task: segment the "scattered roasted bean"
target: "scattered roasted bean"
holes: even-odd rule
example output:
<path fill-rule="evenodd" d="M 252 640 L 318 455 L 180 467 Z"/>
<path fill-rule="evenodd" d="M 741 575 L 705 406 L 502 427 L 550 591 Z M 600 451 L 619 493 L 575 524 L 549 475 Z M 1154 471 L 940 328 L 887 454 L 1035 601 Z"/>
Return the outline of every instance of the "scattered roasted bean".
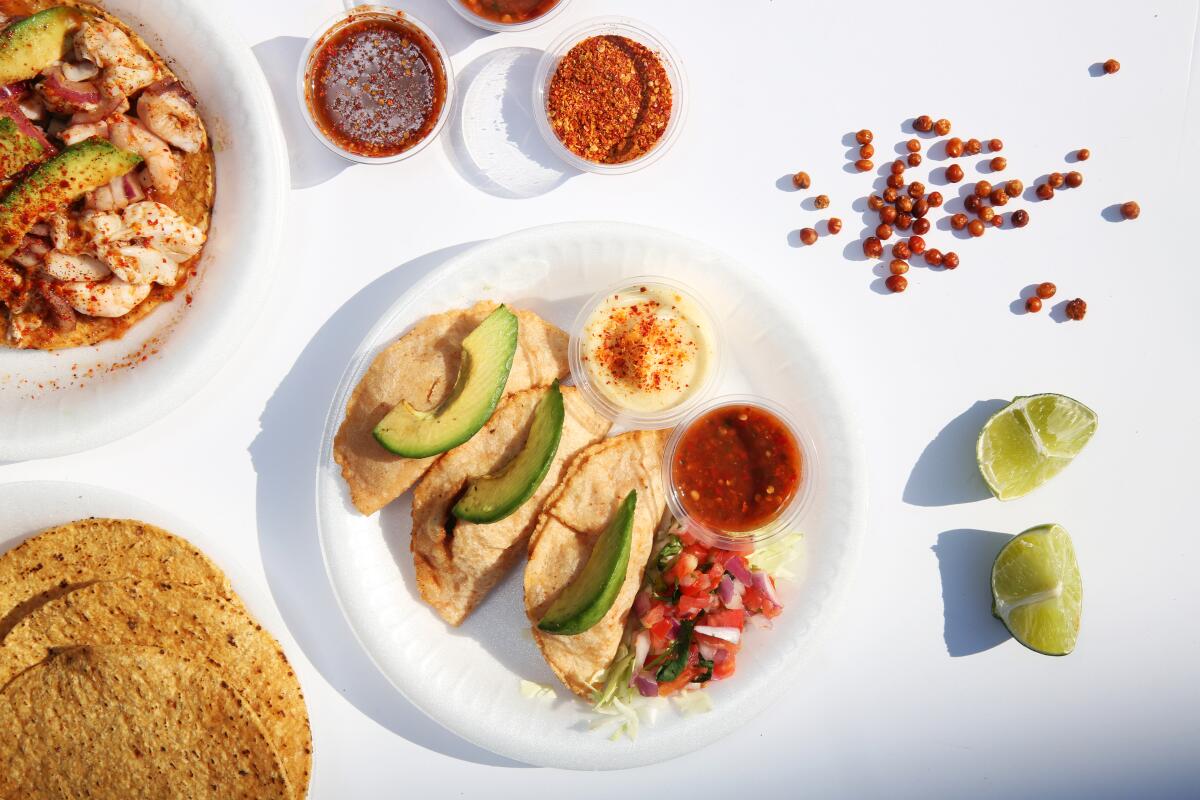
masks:
<path fill-rule="evenodd" d="M 991 182 L 984 180 L 980 180 L 975 185 L 974 190 L 974 194 L 981 199 L 989 196 L 993 188 Z"/>
<path fill-rule="evenodd" d="M 906 146 L 907 150 L 911 153 L 915 153 L 921 151 L 921 142 L 917 139 L 913 138 L 906 141 Z"/>
<path fill-rule="evenodd" d="M 952 158 L 957 158 L 963 155 L 963 141 L 957 137 L 954 137 L 946 141 L 945 146 L 946 155 Z"/>
<path fill-rule="evenodd" d="M 1023 209 L 1016 211 L 1012 214 L 1012 222 L 1015 227 L 1024 227 L 1028 224 L 1029 218 L 1028 212 Z"/>
<path fill-rule="evenodd" d="M 963 179 L 964 173 L 961 166 L 957 164 L 953 164 L 946 168 L 946 176 L 947 180 L 953 183 L 957 183 Z"/>
<path fill-rule="evenodd" d="M 990 159 L 989 165 L 992 171 L 1003 171 L 1007 166 L 1007 161 L 1005 157 L 997 156 Z"/>
<path fill-rule="evenodd" d="M 925 241 L 921 235 L 914 235 L 909 238 L 908 245 L 910 250 L 913 255 L 919 255 L 925 252 L 926 246 Z"/>
<path fill-rule="evenodd" d="M 911 257 L 911 250 L 909 245 L 906 241 L 902 240 L 893 245 L 892 253 L 894 258 L 904 260 Z"/>
<path fill-rule="evenodd" d="M 1110 58 L 1103 63 L 1103 70 L 1105 73 L 1110 75 L 1116 73 L 1120 68 L 1120 63 L 1115 59 Z"/>
<path fill-rule="evenodd" d="M 883 198 L 875 194 L 873 194 L 868 197 L 867 205 L 870 210 L 879 211 L 884 205 Z"/>
<path fill-rule="evenodd" d="M 919 166 L 922 162 L 922 156 L 918 153 L 910 153 L 907 157 L 907 162 L 908 166 L 915 167 Z"/>
<path fill-rule="evenodd" d="M 1065 309 L 1066 315 L 1069 319 L 1077 321 L 1083 319 L 1087 310 L 1087 305 L 1085 301 L 1079 297 L 1068 302 Z"/>
<path fill-rule="evenodd" d="M 838 234 L 842 228 L 842 222 L 840 218 L 832 217 L 826 223 L 828 232 L 833 235 Z"/>
<path fill-rule="evenodd" d="M 959 257 L 954 251 L 949 251 L 944 254 L 942 261 L 944 267 L 951 270 L 956 269 L 960 263 Z"/>
<path fill-rule="evenodd" d="M 856 141 L 861 145 L 865 145 L 871 143 L 873 140 L 873 133 L 868 129 L 862 129 L 856 133 Z"/>
<path fill-rule="evenodd" d="M 988 148 L 989 152 L 1000 152 L 1003 148 L 1003 142 L 998 138 L 993 138 L 988 141 Z"/>
<path fill-rule="evenodd" d="M 1127 220 L 1137 219 L 1140 214 L 1140 205 L 1135 201 L 1127 201 L 1121 205 L 1120 210 L 1122 217 Z"/>
<path fill-rule="evenodd" d="M 926 263 L 931 266 L 941 266 L 943 263 L 943 256 L 940 250 L 936 248 L 930 248 L 925 251 L 924 256 Z"/>
<path fill-rule="evenodd" d="M 1018 179 L 1011 179 L 1005 183 L 1005 190 L 1010 198 L 1016 198 L 1020 196 L 1023 191 L 1024 187 L 1023 183 Z"/>
<path fill-rule="evenodd" d="M 800 230 L 800 240 L 806 245 L 813 245 L 817 240 L 818 236 L 815 229 L 806 227 Z"/>
<path fill-rule="evenodd" d="M 873 162 L 868 159 L 860 159 L 855 162 L 855 166 L 858 171 L 863 172 L 871 170 L 874 166 Z"/>
<path fill-rule="evenodd" d="M 925 196 L 930 206 L 935 208 L 943 205 L 943 197 L 941 193 L 937 191 L 934 191 Z"/>
<path fill-rule="evenodd" d="M 951 122 L 947 119 L 942 118 L 936 121 L 933 126 L 935 133 L 939 136 L 944 136 L 951 132 Z"/>
<path fill-rule="evenodd" d="M 997 186 L 993 188 L 990 197 L 991 203 L 995 206 L 1003 206 L 1007 204 L 1009 200 L 1009 196 L 1003 187 Z"/>
<path fill-rule="evenodd" d="M 1083 177 L 1081 173 L 1077 171 L 1070 171 L 1065 177 L 1066 185 L 1071 188 L 1077 188 L 1082 185 Z"/>
<path fill-rule="evenodd" d="M 971 138 L 966 141 L 964 145 L 964 152 L 969 155 L 978 155 L 982 150 L 982 144 L 979 139 Z"/>
<path fill-rule="evenodd" d="M 800 189 L 806 189 L 810 187 L 811 183 L 810 176 L 805 172 L 801 171 L 796 173 L 792 176 L 792 181 L 795 188 Z"/>
<path fill-rule="evenodd" d="M 966 214 L 962 213 L 956 213 L 951 218 L 950 222 L 953 229 L 958 230 L 962 230 L 967 226 L 968 218 Z"/>
<path fill-rule="evenodd" d="M 906 278 L 902 275 L 891 275 L 886 279 L 885 283 L 888 289 L 895 293 L 903 292 L 907 287 L 908 283 Z"/>
<path fill-rule="evenodd" d="M 914 129 L 920 132 L 929 132 L 933 130 L 934 124 L 932 118 L 927 115 L 921 115 L 914 120 Z"/>
<path fill-rule="evenodd" d="M 1061 173 L 1055 172 L 1049 175 L 1047 179 L 1048 184 L 1053 188 L 1058 189 L 1064 184 L 1065 178 Z"/>
<path fill-rule="evenodd" d="M 983 221 L 979 219 L 969 221 L 967 228 L 970 234 L 974 237 L 979 237 L 983 235 L 985 230 L 985 226 Z"/>
<path fill-rule="evenodd" d="M 920 235 L 927 233 L 931 229 L 931 224 L 927 218 L 918 218 L 913 223 L 913 232 Z"/>
<path fill-rule="evenodd" d="M 877 258 L 881 256 L 883 251 L 883 246 L 879 239 L 875 237 L 869 237 L 863 241 L 863 248 L 864 254 L 868 257 L 873 257 Z"/>
<path fill-rule="evenodd" d="M 1054 188 L 1048 183 L 1043 183 L 1038 186 L 1036 190 L 1037 197 L 1042 200 L 1048 200 L 1053 198 L 1054 194 Z"/>
<path fill-rule="evenodd" d="M 821 194 L 814 199 L 814 208 L 821 209 L 827 208 L 830 204 L 830 200 L 827 195 Z"/>
<path fill-rule="evenodd" d="M 861 159 L 868 159 L 872 158 L 875 152 L 875 147 L 871 144 L 863 144 L 859 150 L 859 155 Z"/>
<path fill-rule="evenodd" d="M 1056 285 L 1051 282 L 1043 282 L 1036 287 L 1036 295 L 1042 299 L 1048 299 L 1053 297 L 1056 292 Z"/>
<path fill-rule="evenodd" d="M 1025 303 L 1026 312 L 1035 313 L 1040 311 L 1042 307 L 1042 300 L 1035 296 L 1028 298 Z"/>
<path fill-rule="evenodd" d="M 899 258 L 896 258 L 890 261 L 889 268 L 890 272 L 894 275 L 901 275 L 905 273 L 909 270 L 909 266 L 906 261 Z"/>
<path fill-rule="evenodd" d="M 1087 161 L 1090 157 L 1090 150 L 1087 148 L 1080 148 L 1076 153 L 1076 159 L 1079 161 Z"/>

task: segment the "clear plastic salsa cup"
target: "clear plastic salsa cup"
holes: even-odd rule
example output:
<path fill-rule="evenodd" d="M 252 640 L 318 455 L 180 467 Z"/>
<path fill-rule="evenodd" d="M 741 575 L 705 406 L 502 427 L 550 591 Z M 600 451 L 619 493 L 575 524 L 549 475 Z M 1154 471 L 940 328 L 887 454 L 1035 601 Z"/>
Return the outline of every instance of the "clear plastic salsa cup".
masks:
<path fill-rule="evenodd" d="M 472 24 L 483 29 L 496 32 L 515 32 L 527 30 L 544 24 L 559 14 L 568 4 L 571 0 L 560 0 L 539 16 L 524 21 L 507 23 L 489 19 L 474 12 L 461 0 L 447 0 L 450 6 L 466 20 Z"/>
<path fill-rule="evenodd" d="M 600 174 L 625 174 L 647 167 L 666 154 L 677 138 L 686 118 L 688 97 L 686 77 L 680 57 L 663 36 L 645 24 L 624 17 L 611 16 L 590 19 L 566 30 L 547 47 L 538 63 L 533 80 L 533 109 L 537 128 L 552 151 L 567 164 L 580 170 Z M 655 53 L 660 60 L 672 87 L 672 109 L 665 131 L 656 143 L 645 153 L 628 161 L 610 164 L 590 160 L 580 157 L 565 146 L 554 131 L 549 119 L 548 100 L 550 83 L 561 60 L 575 45 L 591 37 L 608 35 L 622 36 L 639 43 Z"/>
<path fill-rule="evenodd" d="M 722 369 L 724 342 L 719 320 L 707 303 L 688 287 L 680 282 L 666 277 L 646 275 L 631 277 L 610 285 L 587 300 L 572 324 L 568 349 L 568 359 L 574 383 L 588 402 L 617 425 L 638 429 L 661 429 L 674 425 L 707 397 L 718 383 Z M 623 292 L 638 291 L 643 287 L 680 294 L 698 313 L 701 330 L 707 330 L 710 346 L 704 355 L 708 360 L 701 381 L 676 404 L 658 411 L 631 408 L 620 404 L 597 387 L 585 362 L 583 349 L 588 322 L 609 297 Z"/>
<path fill-rule="evenodd" d="M 662 464 L 662 476 L 668 507 L 674 518 L 708 545 L 728 550 L 744 550 L 762 545 L 785 533 L 794 532 L 810 506 L 820 471 L 817 451 L 811 438 L 786 409 L 769 399 L 752 395 L 723 395 L 697 406 L 679 422 L 666 444 Z M 801 471 L 799 483 L 791 499 L 760 527 L 746 531 L 728 531 L 717 528 L 699 519 L 688 510 L 679 493 L 675 478 L 676 461 L 675 457 L 682 440 L 692 425 L 709 413 L 730 406 L 750 406 L 766 412 L 777 419 L 792 436 L 800 453 Z"/>
<path fill-rule="evenodd" d="M 437 137 L 444 126 L 454 102 L 455 82 L 452 66 L 445 47 L 429 27 L 407 12 L 386 6 L 343 0 L 346 10 L 332 17 L 320 26 L 307 43 L 300 57 L 296 78 L 297 93 L 302 115 L 313 136 L 335 154 L 352 161 L 367 164 L 384 164 L 400 161 L 418 153 Z M 357 22 L 372 19 L 389 21 L 412 29 L 422 34 L 438 57 L 444 78 L 445 92 L 438 118 L 423 138 L 398 153 L 376 156 L 366 155 L 349 150 L 339 144 L 318 124 L 312 107 L 311 90 L 312 70 L 316 56 L 324 45 L 347 26 Z"/>

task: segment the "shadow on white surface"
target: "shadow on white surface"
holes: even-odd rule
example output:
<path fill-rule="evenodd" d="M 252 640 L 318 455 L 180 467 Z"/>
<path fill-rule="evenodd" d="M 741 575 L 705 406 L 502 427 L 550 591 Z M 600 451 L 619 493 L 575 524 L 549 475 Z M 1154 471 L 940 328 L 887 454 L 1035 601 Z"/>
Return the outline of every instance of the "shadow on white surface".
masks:
<path fill-rule="evenodd" d="M 532 82 L 542 51 L 531 48 L 510 47 L 489 52 L 469 64 L 458 77 L 459 90 L 444 146 L 452 163 L 463 178 L 480 190 L 496 196 L 513 199 L 533 197 L 547 193 L 580 173 L 557 158 L 537 131 L 532 108 Z"/>
<path fill-rule="evenodd" d="M 321 143 L 307 127 L 296 91 L 296 71 L 307 40 L 299 37 L 280 36 L 259 43 L 252 48 L 270 86 L 287 143 L 291 176 L 292 189 L 305 189 L 322 184 L 339 174 L 354 163 L 336 155 Z"/>
<path fill-rule="evenodd" d="M 268 583 L 282 617 L 301 649 L 325 679 L 355 707 L 385 728 L 415 744 L 461 760 L 495 766 L 523 766 L 471 744 L 441 727 L 400 695 L 370 661 L 345 621 L 328 581 L 319 544 L 313 497 L 314 479 L 330 393 L 363 337 L 398 296 L 435 268 L 475 243 L 466 243 L 426 254 L 394 269 L 359 291 L 321 326 L 270 399 L 260 419 L 261 431 L 249 448 L 257 479 L 256 501 L 260 551 Z"/>
<path fill-rule="evenodd" d="M 1013 537 L 1009 534 L 973 529 L 957 529 L 939 533 L 936 546 L 931 548 L 938 559 L 944 607 L 944 639 L 948 653 L 953 657 L 967 656 L 990 649 L 1011 637 L 1002 623 L 991 614 L 990 576 L 993 563 L 1001 548 Z"/>
<path fill-rule="evenodd" d="M 1009 403 L 1004 400 L 995 399 L 975 402 L 971 407 L 948 423 L 926 447 L 919 457 L 909 477 L 903 493 L 903 501 L 910 505 L 926 507 L 954 505 L 988 499 L 991 494 L 981 476 L 976 461 L 976 441 L 983 426 L 992 415 Z"/>

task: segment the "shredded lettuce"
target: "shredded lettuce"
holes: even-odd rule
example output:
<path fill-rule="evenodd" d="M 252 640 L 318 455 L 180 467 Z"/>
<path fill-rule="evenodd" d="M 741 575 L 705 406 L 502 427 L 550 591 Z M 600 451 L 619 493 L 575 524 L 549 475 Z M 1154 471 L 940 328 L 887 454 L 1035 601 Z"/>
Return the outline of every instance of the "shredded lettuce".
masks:
<path fill-rule="evenodd" d="M 552 687 L 523 679 L 520 682 L 520 691 L 523 696 L 528 699 L 535 699 L 543 697 L 547 697 L 550 699 L 556 699 L 557 695 L 555 691 Z"/>
<path fill-rule="evenodd" d="M 707 713 L 713 709 L 712 701 L 707 691 L 701 690 L 688 690 L 672 696 L 676 706 L 681 713 L 686 716 L 701 713 Z"/>
<path fill-rule="evenodd" d="M 787 567 L 797 561 L 803 554 L 803 535 L 799 532 L 784 534 L 760 549 L 757 549 L 745 559 L 751 569 L 764 571 L 777 579 L 788 579 L 796 577 Z"/>

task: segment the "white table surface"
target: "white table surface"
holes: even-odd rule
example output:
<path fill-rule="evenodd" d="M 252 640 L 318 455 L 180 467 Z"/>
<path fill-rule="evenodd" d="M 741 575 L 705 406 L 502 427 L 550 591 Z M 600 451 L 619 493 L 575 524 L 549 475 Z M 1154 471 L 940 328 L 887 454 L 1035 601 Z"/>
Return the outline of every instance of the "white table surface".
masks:
<path fill-rule="evenodd" d="M 484 54 L 502 47 L 541 48 L 568 25 L 597 14 L 633 14 L 662 31 L 682 54 L 690 81 L 691 118 L 672 152 L 650 169 L 623 177 L 535 173 L 537 196 L 513 199 L 451 157 L 451 134 L 408 161 L 384 167 L 348 166 L 321 149 L 300 124 L 292 84 L 303 40 L 339 7 L 336 0 L 212 0 L 257 54 L 276 92 L 291 150 L 294 188 L 279 284 L 247 344 L 209 386 L 166 419 L 125 440 L 77 456 L 0 466 L 0 480 L 68 479 L 130 490 L 218 534 L 269 589 L 287 624 L 278 633 L 296 664 L 308 698 L 315 741 L 314 798 L 613 796 L 770 791 L 775 796 L 1196 796 L 1200 791 L 1199 535 L 1192 508 L 1199 451 L 1195 210 L 1200 111 L 1195 1 L 944 4 L 577 0 L 552 24 L 522 34 L 487 35 L 459 20 L 441 0 L 401 3 L 437 30 L 460 73 Z M 844 370 L 871 460 L 871 527 L 849 599 L 808 661 L 804 680 L 737 735 L 675 762 L 626 772 L 583 775 L 510 763 L 449 734 L 394 692 L 363 655 L 338 612 L 320 560 L 313 511 L 313 475 L 322 422 L 344 361 L 378 315 L 417 278 L 469 244 L 527 226 L 581 218 L 634 221 L 676 230 L 729 251 L 769 279 L 823 335 Z M 1003 137 L 1011 172 L 1026 181 L 1065 168 L 1066 152 L 1090 146 L 1083 187 L 1029 207 L 1031 224 L 965 242 L 940 229 L 926 238 L 963 258 L 956 273 L 913 268 L 905 295 L 886 296 L 856 244 L 864 216 L 850 207 L 872 181 L 846 169 L 846 132 L 872 127 L 881 164 L 903 137 L 899 123 L 921 113 L 951 117 L 960 136 Z M 1003 537 L 1052 519 L 1072 531 L 1087 593 L 1077 652 L 1063 660 L 1041 657 L 1012 642 L 989 616 L 987 574 Z M 996 400 L 1038 391 L 1066 392 L 1099 411 L 1099 433 L 1076 465 L 1034 495 L 1006 505 L 988 498 L 973 465 L 972 439 Z M 1022 288 L 1047 279 L 1090 304 L 1083 324 L 1010 311 Z M 780 179 L 802 167 L 834 202 L 828 213 L 810 211 Z M 796 232 L 833 211 L 847 223 L 840 237 L 799 249 Z M 1138 199 L 1144 212 L 1137 222 L 1111 223 L 1101 212 L 1126 199 Z M 528 119 L 524 84 L 503 105 L 511 128 Z M 1124 65 L 1115 77 L 1094 77 L 1088 67 L 1111 56 Z M 529 127 L 523 148 L 545 158 Z"/>

